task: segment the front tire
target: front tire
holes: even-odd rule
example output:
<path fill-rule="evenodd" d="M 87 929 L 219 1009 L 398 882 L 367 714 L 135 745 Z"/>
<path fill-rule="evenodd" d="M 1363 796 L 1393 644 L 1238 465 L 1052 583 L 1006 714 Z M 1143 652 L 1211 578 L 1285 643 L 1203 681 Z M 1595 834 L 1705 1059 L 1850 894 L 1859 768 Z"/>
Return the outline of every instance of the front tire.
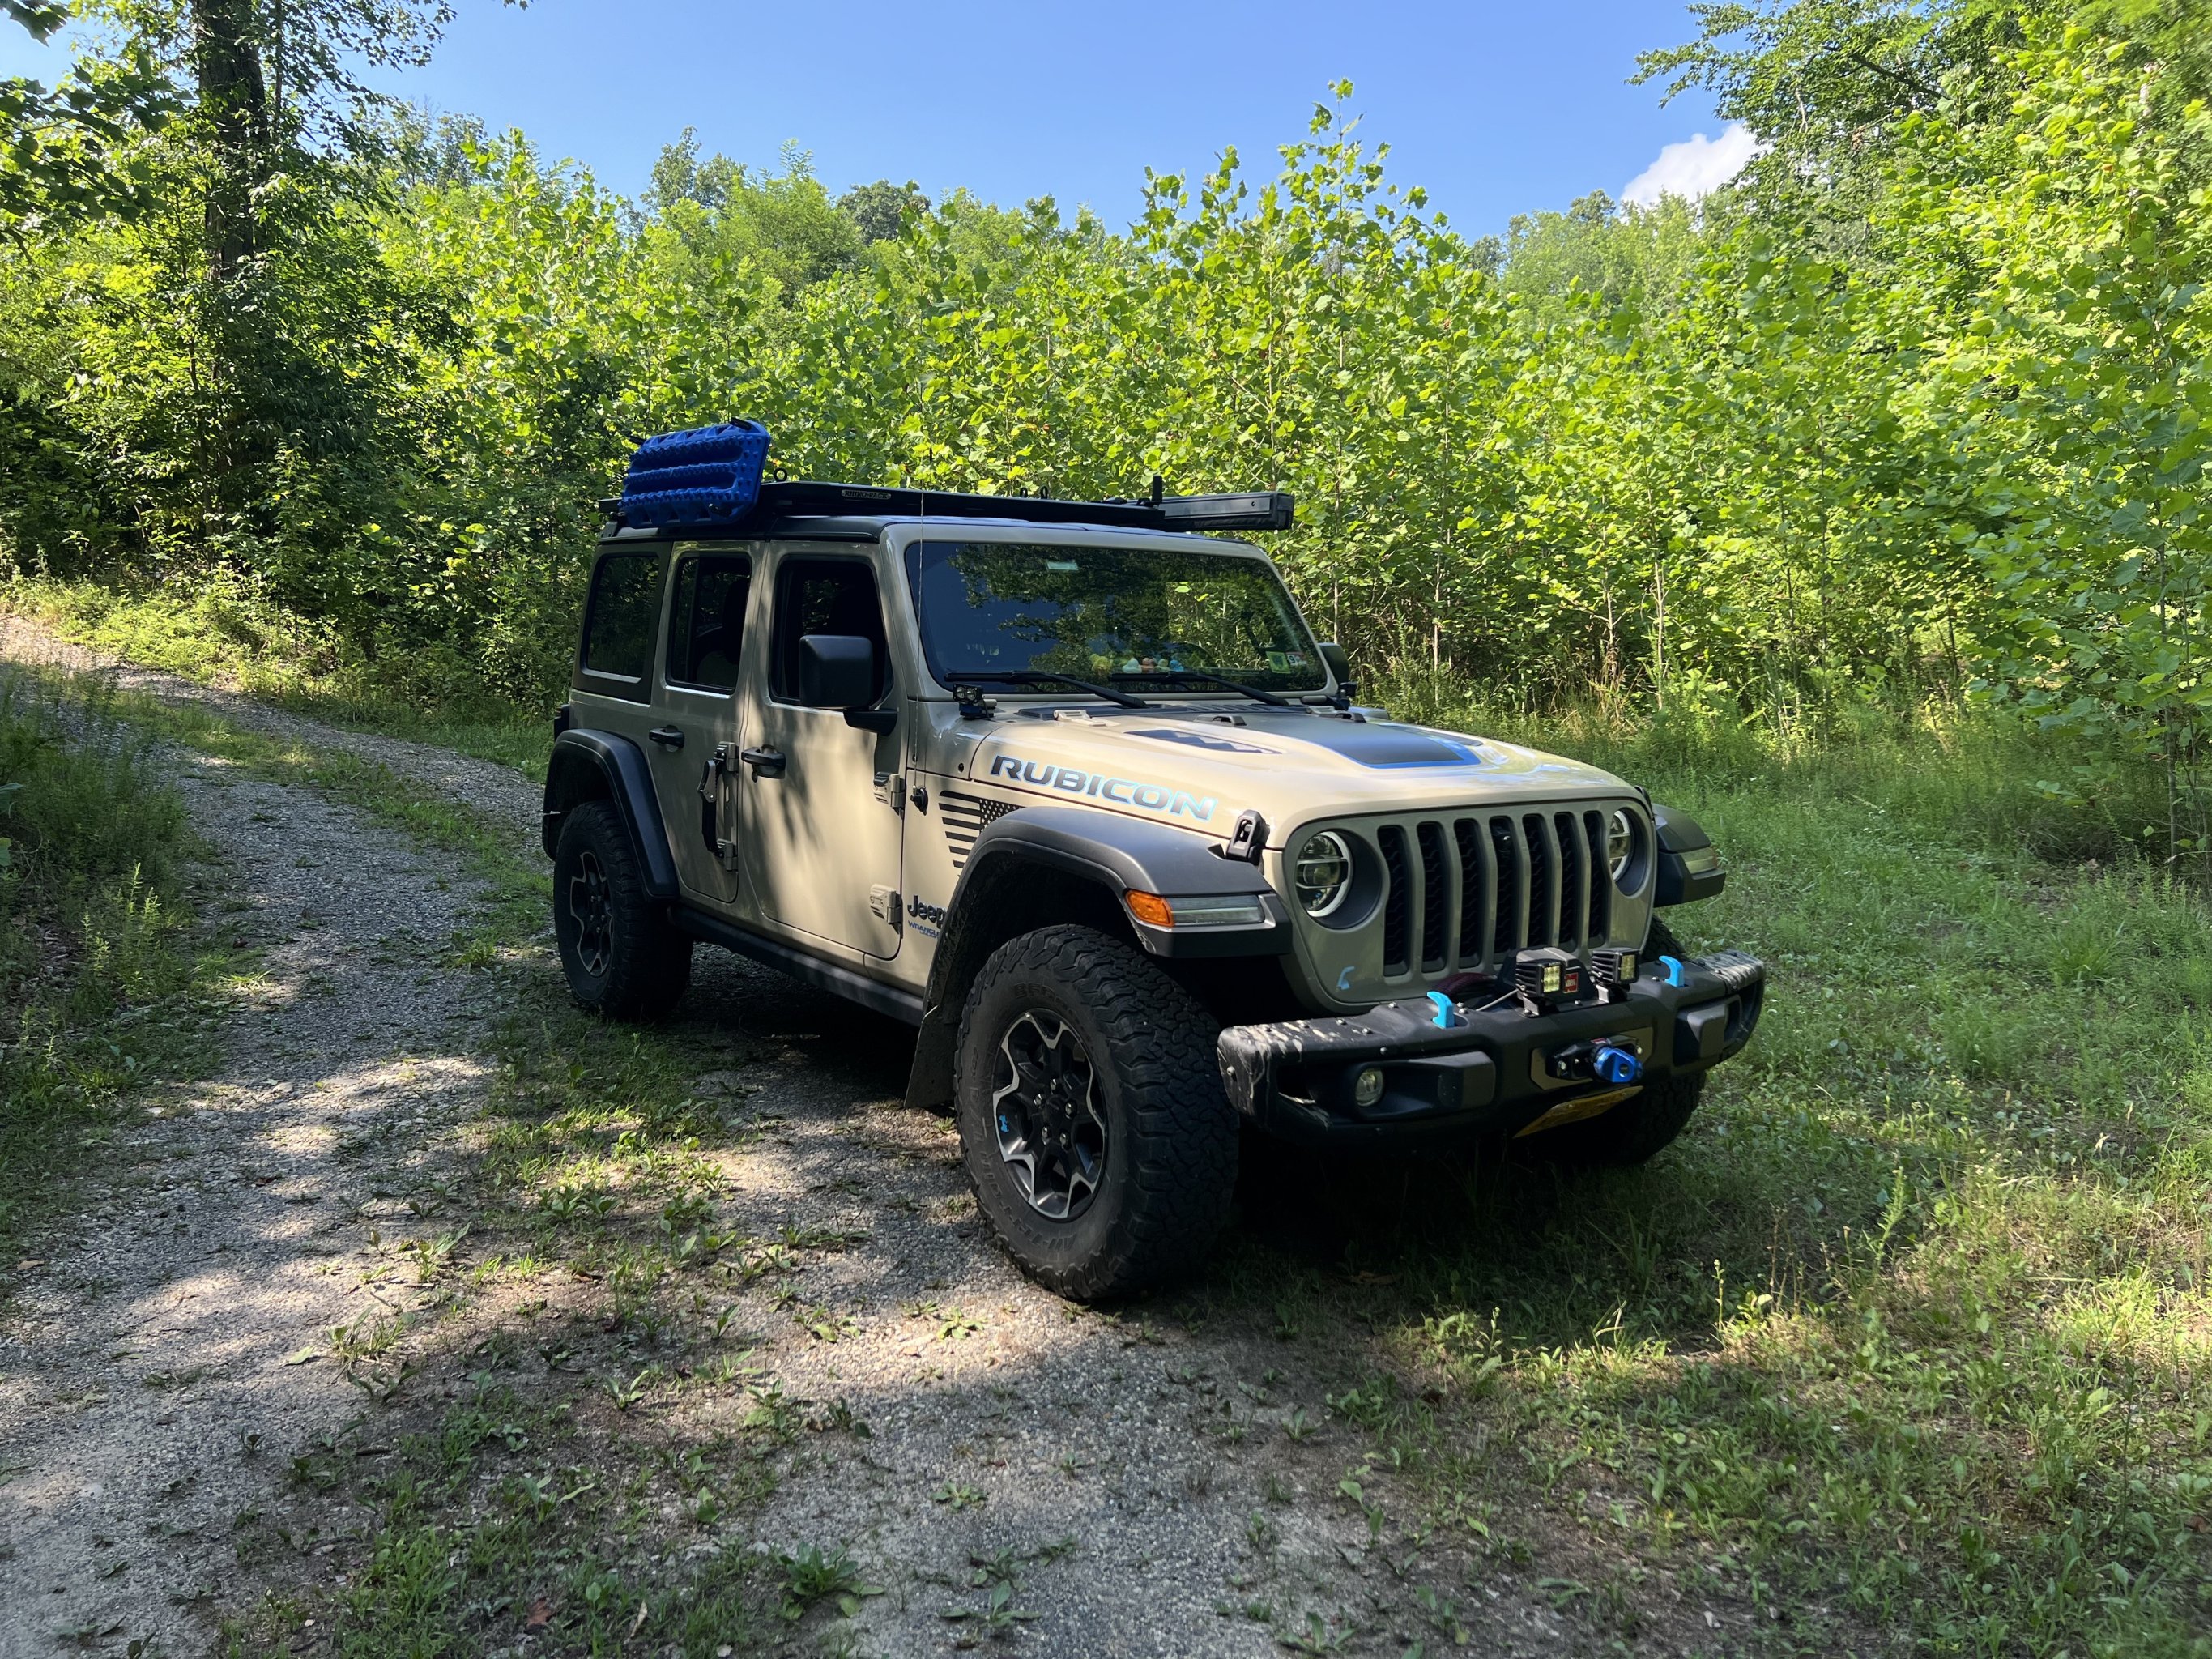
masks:
<path fill-rule="evenodd" d="M 688 987 L 693 945 L 646 896 L 643 879 L 626 830 L 611 802 L 593 800 L 573 808 L 563 817 L 554 859 L 554 925 L 560 956 L 573 996 L 580 1006 L 605 1018 L 647 1023 L 666 1017 Z"/>
<path fill-rule="evenodd" d="M 1055 1293 L 1085 1302 L 1125 1295 L 1196 1267 L 1224 1224 L 1235 1185 L 1238 1125 L 1218 1079 L 1216 1024 L 1180 985 L 1131 946 L 1088 927 L 1046 927 L 1002 945 L 979 972 L 963 1010 L 955 1060 L 956 1115 L 966 1165 L 980 1207 L 1023 1270 Z"/>

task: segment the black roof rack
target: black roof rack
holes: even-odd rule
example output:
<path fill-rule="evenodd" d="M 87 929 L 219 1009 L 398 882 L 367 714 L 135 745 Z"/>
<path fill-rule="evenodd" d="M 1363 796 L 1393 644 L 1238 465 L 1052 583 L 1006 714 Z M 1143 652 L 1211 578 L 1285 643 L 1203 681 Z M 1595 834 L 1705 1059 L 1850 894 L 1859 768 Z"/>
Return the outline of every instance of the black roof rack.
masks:
<path fill-rule="evenodd" d="M 785 519 L 827 516 L 1015 520 L 1028 522 L 1187 532 L 1280 530 L 1291 527 L 1295 505 L 1291 494 L 1277 491 L 1189 495 L 1156 495 L 1150 500 L 1115 499 L 1089 502 L 1042 497 L 963 494 L 934 490 L 805 481 L 761 483 L 754 506 L 739 514 L 665 527 L 673 533 L 696 533 L 702 531 L 740 532 Z M 618 524 L 623 522 L 620 497 L 600 501 L 600 513 Z"/>

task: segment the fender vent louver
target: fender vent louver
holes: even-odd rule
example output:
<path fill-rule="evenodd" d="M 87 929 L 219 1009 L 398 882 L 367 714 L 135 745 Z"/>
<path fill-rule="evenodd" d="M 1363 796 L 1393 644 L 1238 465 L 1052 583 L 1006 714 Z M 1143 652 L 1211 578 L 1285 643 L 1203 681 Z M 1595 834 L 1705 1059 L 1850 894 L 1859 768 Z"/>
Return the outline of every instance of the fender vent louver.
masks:
<path fill-rule="evenodd" d="M 1016 804 L 1001 800 L 987 799 L 948 790 L 939 796 L 938 803 L 955 870 L 963 868 L 981 830 L 1007 814 L 1020 809 Z"/>

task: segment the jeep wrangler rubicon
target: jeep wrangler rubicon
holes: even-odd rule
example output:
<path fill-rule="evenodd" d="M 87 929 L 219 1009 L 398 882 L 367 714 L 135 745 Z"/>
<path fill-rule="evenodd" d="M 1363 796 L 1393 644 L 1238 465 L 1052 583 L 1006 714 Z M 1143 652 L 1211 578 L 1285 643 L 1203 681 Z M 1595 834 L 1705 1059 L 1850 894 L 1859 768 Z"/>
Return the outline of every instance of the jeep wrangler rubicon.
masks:
<path fill-rule="evenodd" d="M 908 1103 L 953 1112 L 978 1202 L 1020 1266 L 1054 1291 L 1085 1300 L 1127 1292 L 1198 1264 L 1225 1220 L 1245 1129 L 1333 1148 L 1411 1148 L 1509 1136 L 1575 1162 L 1640 1163 L 1671 1142 L 1693 1113 L 1709 1067 L 1741 1049 L 1759 1016 L 1765 970 L 1739 951 L 1689 959 L 1655 912 L 1721 890 L 1718 854 L 1694 823 L 1598 769 L 1490 739 L 1401 724 L 1358 705 L 1344 653 L 1312 635 L 1267 555 L 1219 532 L 1285 528 L 1293 504 L 1274 493 L 1076 501 L 762 480 L 767 432 L 744 421 L 650 440 L 640 447 L 598 544 L 568 702 L 557 715 L 543 810 L 558 950 L 583 1006 L 631 1021 L 665 1016 L 684 992 L 695 943 L 719 944 L 916 1028 Z"/>

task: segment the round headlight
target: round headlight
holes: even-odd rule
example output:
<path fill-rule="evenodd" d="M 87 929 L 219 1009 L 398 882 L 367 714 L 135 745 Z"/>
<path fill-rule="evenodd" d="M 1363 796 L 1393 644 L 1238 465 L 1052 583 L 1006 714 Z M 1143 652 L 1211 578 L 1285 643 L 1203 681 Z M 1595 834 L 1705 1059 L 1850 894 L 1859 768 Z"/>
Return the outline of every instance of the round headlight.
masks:
<path fill-rule="evenodd" d="M 1353 866 L 1351 849 L 1342 836 L 1334 831 L 1321 831 L 1309 837 L 1301 846 L 1293 862 L 1292 880 L 1298 898 L 1309 915 L 1316 919 L 1327 918 L 1342 905 L 1351 888 Z"/>
<path fill-rule="evenodd" d="M 1616 884 L 1620 883 L 1632 860 L 1636 847 L 1636 831 L 1633 821 L 1625 810 L 1616 810 L 1609 817 L 1607 830 L 1607 854 L 1610 873 Z"/>

